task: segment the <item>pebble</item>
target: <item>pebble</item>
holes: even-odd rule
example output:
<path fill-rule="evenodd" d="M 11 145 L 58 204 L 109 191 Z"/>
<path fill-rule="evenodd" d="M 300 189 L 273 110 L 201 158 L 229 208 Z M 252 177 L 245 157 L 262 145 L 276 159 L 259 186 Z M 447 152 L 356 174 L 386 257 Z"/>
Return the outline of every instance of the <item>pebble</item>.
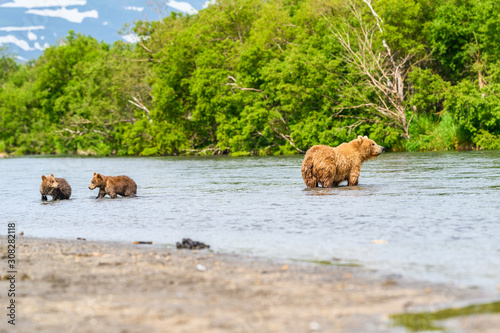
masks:
<path fill-rule="evenodd" d="M 199 271 L 206 271 L 207 269 L 208 268 L 200 264 L 197 264 L 196 267 Z"/>
<path fill-rule="evenodd" d="M 311 323 L 310 321 L 309 327 L 311 331 L 319 331 L 321 330 L 321 326 L 318 322 L 314 321 L 312 321 Z"/>
<path fill-rule="evenodd" d="M 387 287 L 393 286 L 397 285 L 397 282 L 395 280 L 391 279 L 386 279 L 382 284 L 382 286 Z"/>

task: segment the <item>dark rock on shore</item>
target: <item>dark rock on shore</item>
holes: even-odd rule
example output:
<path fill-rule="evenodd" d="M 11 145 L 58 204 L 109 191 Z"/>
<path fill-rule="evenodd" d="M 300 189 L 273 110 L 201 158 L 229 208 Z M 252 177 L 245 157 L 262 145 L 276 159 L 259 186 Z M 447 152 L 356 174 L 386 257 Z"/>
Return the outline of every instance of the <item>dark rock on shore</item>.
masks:
<path fill-rule="evenodd" d="M 177 249 L 189 249 L 194 250 L 201 249 L 210 248 L 210 245 L 205 244 L 201 242 L 191 240 L 190 238 L 184 238 L 182 241 L 182 243 L 178 242 L 176 244 Z"/>

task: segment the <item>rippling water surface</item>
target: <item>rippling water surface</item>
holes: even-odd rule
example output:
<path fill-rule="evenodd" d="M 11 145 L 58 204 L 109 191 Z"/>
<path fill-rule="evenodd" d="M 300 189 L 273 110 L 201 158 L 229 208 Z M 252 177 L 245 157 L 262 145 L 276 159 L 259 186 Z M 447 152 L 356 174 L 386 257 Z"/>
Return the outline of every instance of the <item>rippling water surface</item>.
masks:
<path fill-rule="evenodd" d="M 157 244 L 174 244 L 185 236 L 208 243 L 217 251 L 244 253 L 268 257 L 307 260 L 322 260 L 359 265 L 390 274 L 400 274 L 407 277 L 493 289 L 500 283 L 500 152 L 449 152 L 445 153 L 387 153 L 363 165 L 359 186 L 307 190 L 301 178 L 300 167 L 303 156 L 271 157 L 240 157 L 188 158 L 184 157 L 142 158 L 23 157 L 0 160 L 3 190 L 3 217 L 28 236 L 70 238 L 83 237 L 89 240 L 152 241 Z M 98 190 L 90 191 L 88 187 L 94 171 L 109 175 L 127 174 L 138 183 L 138 198 L 96 199 Z M 50 174 L 67 179 L 74 190 L 70 201 L 41 202 L 39 191 L 41 176 Z M 380 245 L 373 240 L 385 240 Z"/>

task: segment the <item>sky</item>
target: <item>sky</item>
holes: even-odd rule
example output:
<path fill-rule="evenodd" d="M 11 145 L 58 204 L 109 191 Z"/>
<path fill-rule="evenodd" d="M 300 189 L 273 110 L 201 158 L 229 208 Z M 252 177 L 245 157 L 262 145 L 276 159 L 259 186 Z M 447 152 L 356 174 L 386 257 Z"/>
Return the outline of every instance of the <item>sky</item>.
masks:
<path fill-rule="evenodd" d="M 133 43 L 138 39 L 131 33 L 119 33 L 126 23 L 132 24 L 138 20 L 158 20 L 159 16 L 157 9 L 161 10 L 163 17 L 170 11 L 175 11 L 192 14 L 208 5 L 209 0 L 193 0 L 183 1 L 167 0 L 161 1 L 147 0 L 27 0 L 0 0 L 0 48 L 7 48 L 8 52 L 15 54 L 19 62 L 37 58 L 45 48 L 58 43 L 71 30 L 110 43 L 120 39 Z"/>

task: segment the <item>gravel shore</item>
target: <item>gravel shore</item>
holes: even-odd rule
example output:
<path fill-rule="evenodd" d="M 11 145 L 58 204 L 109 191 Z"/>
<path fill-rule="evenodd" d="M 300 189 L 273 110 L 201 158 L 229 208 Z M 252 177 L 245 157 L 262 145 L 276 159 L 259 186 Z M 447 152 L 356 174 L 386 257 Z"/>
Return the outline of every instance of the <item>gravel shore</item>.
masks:
<path fill-rule="evenodd" d="M 405 328 L 392 326 L 389 315 L 409 311 L 434 309 L 482 297 L 481 291 L 450 286 L 405 280 L 399 277 L 388 277 L 357 267 L 311 264 L 287 261 L 274 261 L 231 254 L 212 253 L 208 250 L 191 251 L 152 245 L 139 245 L 122 243 L 16 237 L 16 326 L 8 325 L 5 313 L 0 324 L 0 332 L 264 332 L 406 332 Z M 499 314 L 466 317 L 455 320 L 456 332 L 494 332 L 500 325 Z M 4 309 L 9 303 L 5 295 L 10 286 L 7 273 L 7 236 L 0 236 L 2 251 L 2 280 L 0 284 Z"/>

